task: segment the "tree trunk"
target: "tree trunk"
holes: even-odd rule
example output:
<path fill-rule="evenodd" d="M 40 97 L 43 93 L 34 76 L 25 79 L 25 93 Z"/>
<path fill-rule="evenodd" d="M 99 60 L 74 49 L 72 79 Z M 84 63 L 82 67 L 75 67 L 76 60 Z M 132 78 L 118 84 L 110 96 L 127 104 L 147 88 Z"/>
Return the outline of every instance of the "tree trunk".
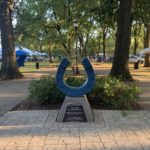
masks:
<path fill-rule="evenodd" d="M 137 25 L 136 23 L 135 28 L 133 28 L 134 32 L 133 30 L 134 34 L 134 49 L 133 54 L 136 55 L 138 45 L 137 36 Z"/>
<path fill-rule="evenodd" d="M 146 31 L 144 39 L 144 48 L 150 47 L 150 25 L 149 23 L 146 27 Z M 144 67 L 150 67 L 150 65 L 149 54 L 146 54 L 145 57 L 145 62 Z"/>
<path fill-rule="evenodd" d="M 136 55 L 137 51 L 138 43 L 138 39 L 137 37 L 138 35 L 137 36 L 138 32 L 137 34 L 138 26 L 137 21 L 133 28 L 134 40 L 134 45 L 133 54 Z"/>
<path fill-rule="evenodd" d="M 4 79 L 13 79 L 22 77 L 21 73 L 20 73 L 16 63 L 16 56 L 15 52 L 14 37 L 13 33 L 12 20 L 11 16 L 13 5 L 13 0 L 2 0 L 0 4 L 0 24 L 1 34 L 2 52 L 2 61 L 1 74 L 1 78 Z"/>
<path fill-rule="evenodd" d="M 136 37 L 134 37 L 134 50 L 133 54 L 136 55 L 137 52 L 138 42 Z"/>
<path fill-rule="evenodd" d="M 52 58 L 52 54 L 51 49 L 49 44 L 49 63 L 53 63 Z"/>
<path fill-rule="evenodd" d="M 103 35 L 102 33 L 103 39 L 102 37 L 103 41 L 102 43 L 103 53 L 103 57 L 105 61 L 106 59 L 106 30 L 105 32 L 106 29 L 104 27 L 103 31 Z"/>
<path fill-rule="evenodd" d="M 118 15 L 117 29 L 116 40 L 115 50 L 113 64 L 111 70 L 110 75 L 115 77 L 120 78 L 123 80 L 132 80 L 132 77 L 129 70 L 129 66 L 128 62 L 129 54 L 130 43 L 131 29 L 132 21 L 131 16 L 132 4 L 132 0 L 120 0 L 120 3 Z"/>

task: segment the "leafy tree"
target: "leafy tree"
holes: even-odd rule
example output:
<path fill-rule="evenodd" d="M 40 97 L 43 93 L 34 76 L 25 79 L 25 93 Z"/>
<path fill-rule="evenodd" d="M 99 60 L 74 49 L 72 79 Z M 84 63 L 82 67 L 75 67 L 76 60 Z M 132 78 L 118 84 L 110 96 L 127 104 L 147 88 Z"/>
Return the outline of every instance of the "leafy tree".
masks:
<path fill-rule="evenodd" d="M 141 8 L 139 7 L 142 7 L 138 4 L 140 4 L 139 1 L 134 1 L 133 4 L 133 20 L 132 27 L 132 31 L 131 35 L 132 37 L 131 36 L 133 43 L 133 47 L 131 42 L 131 45 L 133 50 L 133 54 L 136 55 L 138 47 L 139 47 L 139 41 L 141 38 L 141 37 L 143 38 L 142 32 L 143 30 L 143 24 L 140 16 L 141 14 Z"/>
<path fill-rule="evenodd" d="M 17 41 L 21 44 L 33 47 L 39 45 L 40 42 L 43 46 L 43 48 L 46 49 L 49 41 L 51 41 L 52 45 L 55 43 L 55 47 L 58 47 L 59 49 L 63 49 L 63 51 L 66 51 L 66 55 L 72 60 L 74 53 L 73 49 L 75 48 L 76 37 L 76 33 L 73 26 L 74 19 L 77 19 L 79 24 L 78 32 L 77 36 L 79 53 L 81 53 L 81 56 L 86 55 L 88 40 L 90 37 L 91 28 L 93 24 L 92 16 L 90 14 L 90 10 L 93 3 L 89 0 L 86 0 L 86 2 L 67 0 L 55 0 L 45 1 L 39 0 L 35 1 L 31 0 L 22 1 L 22 4 L 19 5 L 17 13 L 17 25 L 15 30 L 16 32 Z M 32 45 L 31 43 L 32 40 Z"/>
<path fill-rule="evenodd" d="M 17 67 L 16 62 L 15 46 L 14 43 L 14 37 L 12 23 L 12 14 L 14 3 L 14 1 L 12 0 L 0 0 L 0 27 L 1 33 L 2 51 L 2 61 L 1 74 L 1 78 L 4 79 L 11 79 L 20 78 L 22 76 Z"/>
<path fill-rule="evenodd" d="M 149 0 L 145 0 L 143 1 L 142 2 L 143 11 L 142 15 L 143 13 L 142 20 L 143 22 L 145 27 L 145 31 L 144 42 L 144 48 L 150 47 L 150 12 L 149 14 L 150 10 L 150 1 Z M 150 65 L 149 54 L 146 54 L 145 58 L 145 62 L 144 66 L 146 67 L 150 67 Z"/>
<path fill-rule="evenodd" d="M 93 12 L 94 12 L 95 19 L 98 23 L 101 29 L 102 33 L 101 37 L 102 39 L 102 47 L 104 59 L 106 56 L 106 41 L 107 37 L 110 33 L 110 30 L 113 29 L 114 29 L 116 20 L 117 3 L 117 1 L 115 0 L 98 0 L 97 2 L 97 6 L 90 11 Z"/>
<path fill-rule="evenodd" d="M 138 0 L 138 2 L 137 0 L 135 4 L 134 2 L 134 20 L 140 20 L 144 25 L 145 30 L 144 31 L 144 48 L 150 47 L 150 41 L 149 43 L 150 39 L 150 12 L 149 14 L 150 10 L 150 1 L 148 0 Z M 150 67 L 149 54 L 147 54 L 145 58 L 145 62 L 144 66 L 146 67 Z"/>
<path fill-rule="evenodd" d="M 136 55 L 137 53 L 138 48 L 140 47 L 141 49 L 140 44 L 141 40 L 143 43 L 143 27 L 142 23 L 134 20 L 134 23 L 132 25 L 132 37 L 131 37 L 133 41 L 133 43 L 131 43 L 133 50 L 133 54 Z"/>
<path fill-rule="evenodd" d="M 124 80 L 132 80 L 132 77 L 129 70 L 128 61 L 129 54 L 130 42 L 131 27 L 132 23 L 132 0 L 120 0 L 118 14 L 117 28 L 116 41 L 114 57 L 113 64 L 111 70 L 110 75 L 113 76 L 120 78 L 121 78 Z"/>

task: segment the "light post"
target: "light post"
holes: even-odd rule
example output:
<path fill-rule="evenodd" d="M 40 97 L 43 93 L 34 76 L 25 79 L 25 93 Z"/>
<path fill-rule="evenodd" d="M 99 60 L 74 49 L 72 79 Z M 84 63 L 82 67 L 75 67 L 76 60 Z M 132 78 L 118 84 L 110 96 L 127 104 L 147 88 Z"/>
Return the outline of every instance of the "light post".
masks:
<path fill-rule="evenodd" d="M 78 28 L 78 24 L 77 20 L 74 20 L 74 27 L 76 35 L 76 45 L 75 58 L 75 67 L 76 65 L 75 72 L 73 73 L 78 74 L 79 74 L 78 63 L 78 58 L 77 54 L 78 56 L 77 47 L 78 37 L 77 36 Z"/>

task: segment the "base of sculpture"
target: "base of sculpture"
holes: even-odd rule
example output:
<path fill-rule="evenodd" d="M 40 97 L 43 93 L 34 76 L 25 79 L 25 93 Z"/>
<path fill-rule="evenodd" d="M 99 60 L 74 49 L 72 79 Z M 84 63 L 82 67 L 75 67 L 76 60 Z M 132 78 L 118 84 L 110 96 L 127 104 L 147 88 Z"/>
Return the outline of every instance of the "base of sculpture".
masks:
<path fill-rule="evenodd" d="M 88 101 L 85 95 L 81 97 L 70 97 L 66 96 L 64 101 L 61 107 L 61 110 L 60 110 L 56 120 L 58 122 L 91 122 L 95 121 L 93 119 L 93 113 L 90 106 Z"/>

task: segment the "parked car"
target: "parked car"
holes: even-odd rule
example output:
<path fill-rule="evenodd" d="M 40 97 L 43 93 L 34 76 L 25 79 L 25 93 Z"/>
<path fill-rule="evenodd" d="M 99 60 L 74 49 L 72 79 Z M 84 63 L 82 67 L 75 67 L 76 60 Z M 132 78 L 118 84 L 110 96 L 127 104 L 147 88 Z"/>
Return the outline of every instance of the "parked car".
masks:
<path fill-rule="evenodd" d="M 108 59 L 108 62 L 113 62 L 114 58 L 114 56 L 110 56 Z"/>
<path fill-rule="evenodd" d="M 136 63 L 136 62 L 140 63 L 144 63 L 144 58 L 140 56 L 132 55 L 130 56 L 129 57 L 129 63 Z"/>

